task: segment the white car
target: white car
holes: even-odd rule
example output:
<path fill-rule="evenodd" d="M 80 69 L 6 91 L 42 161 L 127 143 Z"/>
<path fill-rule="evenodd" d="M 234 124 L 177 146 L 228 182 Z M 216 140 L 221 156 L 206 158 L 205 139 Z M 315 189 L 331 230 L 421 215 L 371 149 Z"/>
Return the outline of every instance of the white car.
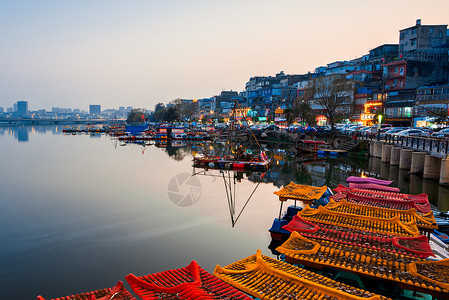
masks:
<path fill-rule="evenodd" d="M 393 134 L 393 135 L 402 136 L 406 136 L 423 137 L 430 137 L 430 133 L 420 129 L 408 129 L 401 131 Z"/>
<path fill-rule="evenodd" d="M 437 132 L 432 133 L 431 136 L 434 137 L 449 137 L 449 128 L 445 128 Z"/>

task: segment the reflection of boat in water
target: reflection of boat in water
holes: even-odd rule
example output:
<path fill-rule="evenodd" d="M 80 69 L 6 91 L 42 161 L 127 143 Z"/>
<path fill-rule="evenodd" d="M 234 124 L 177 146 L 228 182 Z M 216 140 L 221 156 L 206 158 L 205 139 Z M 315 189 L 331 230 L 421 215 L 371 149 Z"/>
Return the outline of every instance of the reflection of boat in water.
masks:
<path fill-rule="evenodd" d="M 296 150 L 300 153 L 315 153 L 319 150 L 318 147 L 319 145 L 321 149 L 328 148 L 328 144 L 324 141 L 308 140 L 304 140 L 300 139 L 302 140 L 297 141 Z"/>
<path fill-rule="evenodd" d="M 342 156 L 347 154 L 347 151 L 345 150 L 334 149 L 328 144 L 324 141 L 308 140 L 299 140 L 297 143 L 296 147 L 295 147 L 299 154 L 317 153 L 320 156 L 327 156 L 327 155 L 336 157 L 337 156 Z"/>

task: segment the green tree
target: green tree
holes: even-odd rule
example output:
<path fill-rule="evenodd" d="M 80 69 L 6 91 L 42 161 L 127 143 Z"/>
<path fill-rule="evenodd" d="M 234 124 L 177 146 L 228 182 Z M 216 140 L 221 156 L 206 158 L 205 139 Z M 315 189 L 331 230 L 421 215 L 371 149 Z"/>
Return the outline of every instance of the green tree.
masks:
<path fill-rule="evenodd" d="M 179 115 L 176 108 L 172 106 L 165 110 L 164 117 L 163 116 L 164 121 L 173 122 L 171 121 L 179 120 Z"/>
<path fill-rule="evenodd" d="M 291 108 L 287 109 L 284 109 L 283 113 L 287 121 L 287 124 L 292 124 L 294 120 L 296 115 L 294 109 L 290 109 Z"/>
<path fill-rule="evenodd" d="M 164 120 L 164 116 L 166 111 L 165 105 L 163 103 L 159 103 L 155 105 L 155 108 L 153 113 L 151 117 L 152 120 L 157 121 L 162 121 Z"/>
<path fill-rule="evenodd" d="M 315 125 L 316 123 L 316 116 L 308 102 L 299 100 L 301 101 L 298 101 L 294 109 L 295 110 L 295 114 L 301 118 L 304 123 L 311 125 Z"/>
<path fill-rule="evenodd" d="M 132 109 L 130 113 L 128 114 L 127 119 L 127 123 L 130 124 L 140 123 L 140 122 L 149 120 L 149 115 L 144 108 L 138 108 L 136 109 Z"/>

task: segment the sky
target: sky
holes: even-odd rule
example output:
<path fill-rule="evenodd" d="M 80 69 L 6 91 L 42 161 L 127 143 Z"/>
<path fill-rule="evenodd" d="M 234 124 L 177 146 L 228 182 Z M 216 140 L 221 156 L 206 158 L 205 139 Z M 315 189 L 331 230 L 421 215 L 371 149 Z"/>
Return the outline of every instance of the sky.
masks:
<path fill-rule="evenodd" d="M 280 71 L 290 74 L 303 74 L 334 61 L 352 59 L 367 54 L 369 50 L 386 43 L 398 43 L 399 30 L 415 25 L 417 19 L 422 19 L 422 25 L 449 24 L 449 0 L 378 0 L 374 1 L 358 0 L 225 0 L 221 1 L 209 0 L 52 0 L 1 0 L 0 8 L 0 107 L 10 107 L 17 101 L 28 100 L 30 110 L 47 109 L 54 107 L 88 109 L 89 104 L 99 104 L 105 109 L 123 106 L 152 109 L 159 102 L 167 103 L 177 98 L 192 99 L 212 97 L 224 90 L 244 91 L 245 83 L 253 76 L 273 76 Z"/>

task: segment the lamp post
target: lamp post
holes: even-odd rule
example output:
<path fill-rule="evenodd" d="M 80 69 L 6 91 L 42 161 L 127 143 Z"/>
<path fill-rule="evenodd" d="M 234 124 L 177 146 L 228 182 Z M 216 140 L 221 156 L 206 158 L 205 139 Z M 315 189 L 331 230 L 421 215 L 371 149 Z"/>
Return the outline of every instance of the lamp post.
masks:
<path fill-rule="evenodd" d="M 380 136 L 381 124 L 382 118 L 383 116 L 379 114 L 378 117 L 378 141 L 380 140 Z"/>

